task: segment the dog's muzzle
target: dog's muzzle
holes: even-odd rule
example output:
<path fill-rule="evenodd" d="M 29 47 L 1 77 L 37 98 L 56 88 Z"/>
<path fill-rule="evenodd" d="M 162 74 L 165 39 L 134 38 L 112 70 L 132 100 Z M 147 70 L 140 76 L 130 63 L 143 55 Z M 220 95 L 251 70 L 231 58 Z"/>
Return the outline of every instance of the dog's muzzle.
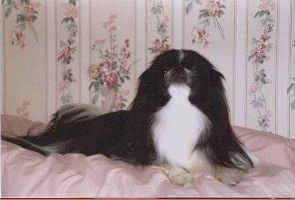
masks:
<path fill-rule="evenodd" d="M 190 85 L 191 81 L 192 74 L 189 70 L 182 67 L 176 67 L 166 72 L 165 77 L 165 81 L 167 86 L 168 86 L 172 84 L 183 84 Z"/>

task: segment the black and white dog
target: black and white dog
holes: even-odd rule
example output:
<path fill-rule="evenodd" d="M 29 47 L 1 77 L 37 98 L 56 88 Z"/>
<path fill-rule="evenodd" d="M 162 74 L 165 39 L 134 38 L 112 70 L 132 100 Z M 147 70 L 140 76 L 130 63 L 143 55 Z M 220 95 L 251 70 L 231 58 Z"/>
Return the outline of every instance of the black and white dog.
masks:
<path fill-rule="evenodd" d="M 154 165 L 163 170 L 172 183 L 179 185 L 185 185 L 191 183 L 194 172 L 202 168 L 210 169 L 215 177 L 226 184 L 233 185 L 239 182 L 241 175 L 254 166 L 251 156 L 237 139 L 230 124 L 228 107 L 222 82 L 224 78 L 222 74 L 216 70 L 210 62 L 196 52 L 189 50 L 170 50 L 156 57 L 149 68 L 140 76 L 137 94 L 133 102 L 128 110 L 99 115 L 90 107 L 77 107 L 73 105 L 67 106 L 59 110 L 54 116 L 46 133 L 36 137 L 4 138 L 24 147 L 46 155 L 53 153 L 63 154 L 76 152 L 87 155 L 102 154 L 111 158 L 123 160 L 130 163 L 143 166 Z"/>

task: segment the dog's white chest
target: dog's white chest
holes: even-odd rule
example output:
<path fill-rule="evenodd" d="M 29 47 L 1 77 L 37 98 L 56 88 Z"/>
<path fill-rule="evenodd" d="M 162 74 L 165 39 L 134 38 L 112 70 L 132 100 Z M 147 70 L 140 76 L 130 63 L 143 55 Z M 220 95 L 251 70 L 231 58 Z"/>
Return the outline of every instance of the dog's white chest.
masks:
<path fill-rule="evenodd" d="M 202 132 L 208 124 L 208 119 L 201 111 L 189 102 L 190 87 L 184 85 L 172 85 L 168 88 L 171 98 L 167 104 L 159 111 L 155 114 L 155 122 L 153 128 L 152 127 L 154 141 L 158 158 L 161 161 L 165 161 L 172 165 L 180 166 L 189 168 L 193 165 L 196 165 L 196 160 L 198 156 L 194 150 L 197 142 Z"/>

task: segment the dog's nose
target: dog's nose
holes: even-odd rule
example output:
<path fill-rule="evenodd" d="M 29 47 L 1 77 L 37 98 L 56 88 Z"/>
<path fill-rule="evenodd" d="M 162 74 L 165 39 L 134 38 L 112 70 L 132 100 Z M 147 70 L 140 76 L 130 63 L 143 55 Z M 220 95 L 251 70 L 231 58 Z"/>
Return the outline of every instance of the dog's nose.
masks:
<path fill-rule="evenodd" d="M 179 65 L 179 66 L 174 67 L 173 70 L 174 71 L 178 73 L 180 73 L 185 70 L 184 69 L 183 67 Z"/>
<path fill-rule="evenodd" d="M 180 66 L 178 66 L 174 68 L 171 72 L 170 82 L 173 83 L 186 83 L 187 81 L 187 74 L 184 68 Z"/>

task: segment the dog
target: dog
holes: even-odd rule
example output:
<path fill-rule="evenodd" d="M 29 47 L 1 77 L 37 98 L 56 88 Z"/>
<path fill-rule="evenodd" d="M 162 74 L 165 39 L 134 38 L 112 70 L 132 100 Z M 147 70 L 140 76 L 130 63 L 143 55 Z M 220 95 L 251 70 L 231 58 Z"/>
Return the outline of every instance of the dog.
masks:
<path fill-rule="evenodd" d="M 64 107 L 55 113 L 47 130 L 44 134 L 34 137 L 2 138 L 45 155 L 56 153 L 64 154 L 71 153 L 81 153 L 87 155 L 102 154 L 113 159 L 119 159 L 132 164 L 142 166 L 155 166 L 163 171 L 172 183 L 183 186 L 191 184 L 195 172 L 201 169 L 210 169 L 215 178 L 229 185 L 236 185 L 246 171 L 254 166 L 252 156 L 236 137 L 230 124 L 229 113 L 223 82 L 225 78 L 208 60 L 193 50 L 180 50 L 172 49 L 157 56 L 151 63 L 150 67 L 140 76 L 136 96 L 128 109 L 100 115 L 95 111 L 95 107 L 71 105 Z"/>

